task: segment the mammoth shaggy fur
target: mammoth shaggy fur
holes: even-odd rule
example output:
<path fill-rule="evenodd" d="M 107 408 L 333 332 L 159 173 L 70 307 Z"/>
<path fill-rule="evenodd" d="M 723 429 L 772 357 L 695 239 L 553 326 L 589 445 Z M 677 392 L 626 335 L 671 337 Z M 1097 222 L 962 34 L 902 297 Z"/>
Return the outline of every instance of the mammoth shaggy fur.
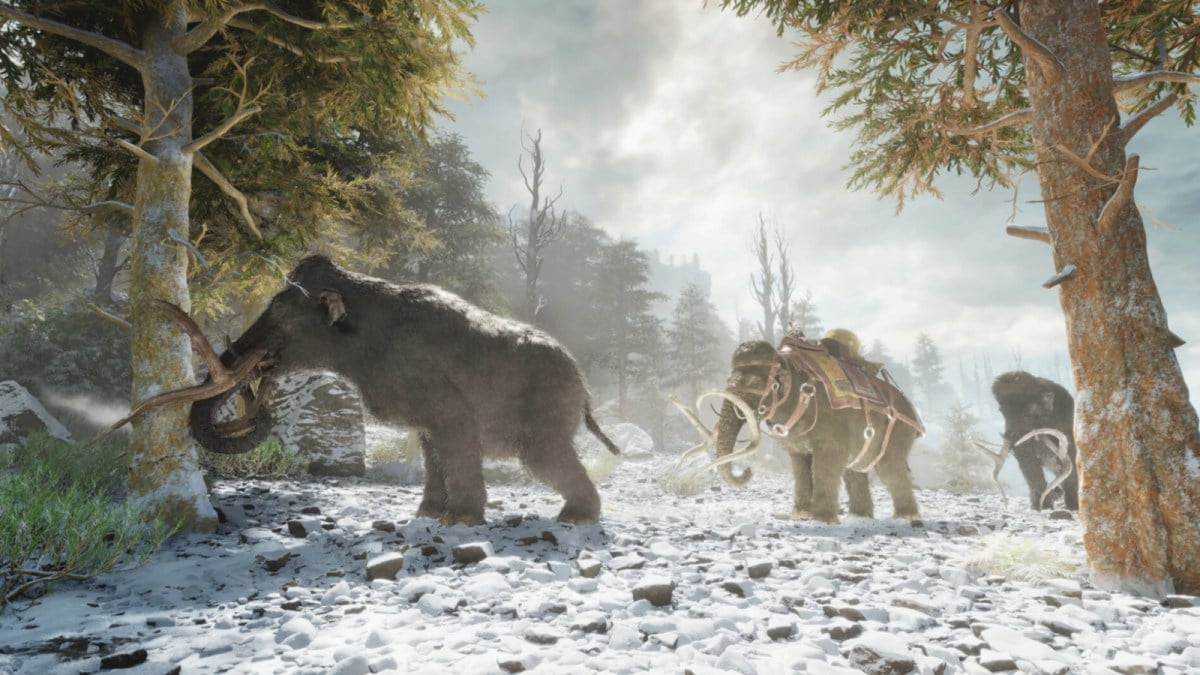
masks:
<path fill-rule="evenodd" d="M 851 515 L 874 517 L 874 507 L 867 474 L 846 468 L 863 446 L 866 417 L 861 409 L 832 409 L 822 384 L 801 370 L 791 369 L 796 385 L 789 401 L 775 417 L 756 421 L 771 424 L 784 422 L 803 382 L 811 382 L 817 390 L 809 408 L 789 434 L 778 441 L 790 458 L 794 481 L 792 518 L 838 523 L 839 486 L 845 481 Z M 912 447 L 920 432 L 905 424 L 897 423 L 891 435 L 886 452 L 873 469 L 892 497 L 894 517 L 914 522 L 920 519 L 908 462 Z M 766 391 L 772 384 L 767 381 L 772 363 L 781 357 L 772 345 L 764 341 L 752 341 L 740 344 L 733 355 L 727 391 L 747 390 Z M 717 459 L 730 455 L 744 421 L 733 403 L 727 399 L 721 409 L 714 442 Z M 871 425 L 878 431 L 871 443 L 868 456 L 875 457 L 881 451 L 887 420 L 882 413 L 870 413 Z M 722 464 L 718 470 L 725 481 L 738 486 L 750 478 L 750 468 L 740 476 L 734 476 L 729 464 Z M 895 404 L 898 412 L 913 419 L 918 417 L 909 400 L 898 394 Z M 738 394 L 752 410 L 758 407 L 759 400 L 748 400 L 745 394 Z M 783 359 L 785 367 L 791 368 L 789 360 Z"/>
<path fill-rule="evenodd" d="M 1025 371 L 1013 371 L 998 375 L 993 384 L 992 391 L 1005 422 L 1003 440 L 1011 449 L 1029 489 L 1031 507 L 1036 510 L 1042 509 L 1041 496 L 1048 486 L 1043 469 L 1057 472 L 1060 468 L 1060 461 L 1039 438 L 1032 438 L 1019 445 L 1013 445 L 1031 431 L 1048 428 L 1062 432 L 1068 440 L 1067 452 L 1072 465 L 1070 475 L 1061 485 L 1066 509 L 1078 510 L 1078 474 L 1074 466 L 1077 456 L 1073 433 L 1074 407 L 1073 397 L 1064 387 L 1048 379 L 1035 376 Z"/>
<path fill-rule="evenodd" d="M 519 322 L 495 316 L 434 285 L 398 284 L 347 271 L 322 255 L 304 258 L 290 274 L 286 288 L 273 297 L 265 310 L 220 358 L 228 366 L 241 355 L 266 352 L 260 376 L 295 370 L 326 370 L 355 383 L 368 410 L 383 422 L 419 428 L 426 472 L 424 492 L 418 515 L 436 517 L 447 523 L 483 523 L 486 494 L 482 469 L 483 456 L 517 457 L 536 478 L 558 491 L 565 500 L 559 519 L 587 524 L 600 518 L 600 497 L 576 453 L 572 440 L 581 422 L 615 454 L 619 450 L 600 430 L 592 415 L 583 377 L 573 357 L 547 333 Z M 237 389 L 194 403 L 190 425 L 196 440 L 213 452 L 237 453 L 252 449 L 269 431 L 269 403 L 256 409 L 248 429 L 232 435 L 214 421 L 213 414 Z"/>

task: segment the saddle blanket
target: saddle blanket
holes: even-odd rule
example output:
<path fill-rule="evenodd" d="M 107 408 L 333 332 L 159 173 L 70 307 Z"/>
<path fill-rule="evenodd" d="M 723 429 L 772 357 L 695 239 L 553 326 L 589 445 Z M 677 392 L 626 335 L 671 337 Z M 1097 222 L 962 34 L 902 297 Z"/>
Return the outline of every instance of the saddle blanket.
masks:
<path fill-rule="evenodd" d="M 819 378 L 828 396 L 831 407 L 835 409 L 853 408 L 862 409 L 862 400 L 866 400 L 880 405 L 887 405 L 874 379 L 855 365 L 836 359 L 820 346 L 809 343 L 803 345 L 788 341 L 781 350 L 782 354 L 795 361 L 797 366 Z"/>

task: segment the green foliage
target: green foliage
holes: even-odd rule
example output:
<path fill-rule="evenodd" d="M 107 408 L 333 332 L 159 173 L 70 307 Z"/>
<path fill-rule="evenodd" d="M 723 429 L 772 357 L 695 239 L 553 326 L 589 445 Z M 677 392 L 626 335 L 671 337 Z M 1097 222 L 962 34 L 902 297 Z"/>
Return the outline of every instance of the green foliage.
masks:
<path fill-rule="evenodd" d="M 307 469 L 309 460 L 296 451 L 288 448 L 272 436 L 250 452 L 242 454 L 224 454 L 201 451 L 201 465 L 208 473 L 225 478 L 284 478 L 295 477 L 304 473 Z"/>
<path fill-rule="evenodd" d="M 799 52 L 784 69 L 816 68 L 819 91 L 833 94 L 824 112 L 836 130 L 855 130 L 855 147 L 850 160 L 852 189 L 867 188 L 897 199 L 899 207 L 909 197 L 926 192 L 938 194 L 933 181 L 942 172 L 973 175 L 981 186 L 1013 186 L 1016 175 L 1033 168 L 1034 150 L 1028 126 L 1008 117 L 1028 108 L 1023 55 L 1001 29 L 994 14 L 1014 10 L 1016 3 L 981 3 L 970 0 L 938 0 L 931 2 L 828 0 L 721 0 L 721 6 L 742 15 L 761 12 L 784 34 L 796 40 Z M 1191 0 L 1169 0 L 1162 2 L 1100 2 L 1116 76 L 1155 70 L 1195 73 L 1200 65 L 1200 41 L 1196 31 L 1197 7 Z M 1187 124 L 1194 122 L 1195 102 L 1182 78 L 1173 78 L 1136 89 L 1127 105 L 1131 111 L 1143 110 L 1169 92 L 1181 95 L 1179 110 Z"/>
<path fill-rule="evenodd" d="M 40 433 L 31 435 L 13 450 L 0 450 L 0 606 L 35 593 L 45 592 L 57 581 L 85 579 L 115 571 L 129 569 L 143 564 L 173 531 L 163 523 L 148 522 L 139 503 L 118 501 L 124 466 L 121 449 L 113 444 L 85 449 Z"/>
<path fill-rule="evenodd" d="M 944 436 L 941 448 L 942 469 L 947 477 L 945 489 L 960 493 L 977 493 L 987 491 L 991 482 L 987 476 L 988 462 L 983 454 L 973 446 L 972 439 L 976 436 L 975 427 L 979 419 L 970 412 L 969 406 L 956 403 L 951 406 L 944 420 Z"/>
<path fill-rule="evenodd" d="M 1054 578 L 1081 579 L 1086 577 L 1077 551 L 1067 552 L 1045 538 L 1021 537 L 999 533 L 987 538 L 978 548 L 954 562 L 965 569 L 974 573 L 1001 576 L 1008 579 L 1036 584 Z"/>
<path fill-rule="evenodd" d="M 93 312 L 82 303 L 47 308 L 31 301 L 16 303 L 11 313 L 0 319 L 0 380 L 14 379 L 27 385 L 37 381 L 58 389 L 82 392 L 117 399 L 127 399 L 130 385 L 130 338 L 125 330 Z"/>
<path fill-rule="evenodd" d="M 730 339 L 727 329 L 718 318 L 716 308 L 705 294 L 694 284 L 688 284 L 681 292 L 666 333 L 665 356 L 666 366 L 664 380 L 668 385 L 682 386 L 682 398 L 690 404 L 699 394 L 701 390 L 721 385 L 727 370 L 728 350 Z"/>

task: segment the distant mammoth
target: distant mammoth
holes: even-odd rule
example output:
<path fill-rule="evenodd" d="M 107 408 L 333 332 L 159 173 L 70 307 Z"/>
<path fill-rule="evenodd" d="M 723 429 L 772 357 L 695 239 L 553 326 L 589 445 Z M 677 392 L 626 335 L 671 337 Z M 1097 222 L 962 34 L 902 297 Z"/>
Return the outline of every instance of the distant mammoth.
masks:
<path fill-rule="evenodd" d="M 712 464 L 727 483 L 737 486 L 746 484 L 753 475 L 750 467 L 735 475 L 730 463 L 755 453 L 760 439 L 760 425 L 780 442 L 790 458 L 794 482 L 792 518 L 837 523 L 840 482 L 846 481 L 850 514 L 873 518 L 874 508 L 866 472 L 873 468 L 892 496 L 894 517 L 916 523 L 920 517 L 907 460 L 914 442 L 924 430 L 911 403 L 894 385 L 872 376 L 872 369 L 859 367 L 855 358 L 837 359 L 825 346 L 786 336 L 778 350 L 764 340 L 741 343 L 732 357 L 732 371 L 724 390 L 713 390 L 702 396 L 697 406 L 707 397 L 723 398 L 714 435 L 699 420 L 697 414 L 675 401 L 706 439 L 686 453 L 679 462 L 713 444 L 717 458 Z M 746 447 L 734 453 L 735 442 L 744 424 L 751 434 Z M 851 381 L 863 387 L 864 397 L 851 390 Z"/>
<path fill-rule="evenodd" d="M 208 363 L 209 379 L 201 385 L 156 397 L 133 412 L 172 401 L 194 401 L 190 417 L 191 432 L 202 446 L 217 453 L 244 453 L 256 447 L 269 433 L 271 377 L 293 370 L 328 370 L 356 384 L 367 409 L 382 421 L 419 428 L 426 471 L 424 495 L 416 515 L 438 517 L 445 523 L 482 524 L 486 499 L 482 465 L 483 456 L 517 457 L 536 478 L 558 491 L 566 501 L 557 518 L 571 523 L 593 523 L 600 517 L 600 497 L 576 453 L 573 438 L 581 422 L 615 455 L 620 451 L 593 419 L 588 391 L 576 362 L 556 340 L 532 326 L 495 316 L 434 285 L 396 284 L 345 270 L 326 257 L 314 254 L 301 260 L 262 314 L 219 358 L 189 317 L 173 305 L 162 303 L 188 333 Z M 213 416 L 235 393 L 246 399 L 242 418 L 218 423 Z"/>
<path fill-rule="evenodd" d="M 993 384 L 992 391 L 1005 421 L 1002 446 L 997 454 L 978 441 L 976 445 L 996 459 L 996 467 L 993 477 L 997 476 L 1009 452 L 1016 456 L 1020 470 L 1029 488 L 1030 506 L 1039 511 L 1045 507 L 1055 488 L 1061 485 L 1065 508 L 1078 511 L 1078 474 L 1075 466 L 1077 454 L 1073 432 L 1074 401 L 1069 392 L 1062 386 L 1046 378 L 1036 377 L 1026 371 L 1012 371 L 998 375 Z M 1056 476 L 1048 486 L 1043 469 L 1055 472 Z"/>

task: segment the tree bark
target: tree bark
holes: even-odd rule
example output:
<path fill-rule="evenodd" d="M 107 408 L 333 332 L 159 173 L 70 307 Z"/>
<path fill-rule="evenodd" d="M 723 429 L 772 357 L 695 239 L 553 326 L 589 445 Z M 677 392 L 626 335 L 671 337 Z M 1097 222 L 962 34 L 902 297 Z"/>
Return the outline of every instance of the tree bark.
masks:
<path fill-rule="evenodd" d="M 1076 391 L 1075 434 L 1078 446 L 1084 544 L 1094 581 L 1107 587 L 1156 595 L 1172 592 L 1200 595 L 1200 430 L 1176 356 L 1164 309 L 1149 267 L 1144 225 L 1131 196 L 1107 228 L 1099 223 L 1102 210 L 1118 188 L 1115 182 L 1100 180 L 1059 148 L 1064 147 L 1103 174 L 1119 178 L 1126 166 L 1125 141 L 1120 134 L 1109 53 L 1095 0 L 1024 0 L 1020 5 L 1021 27 L 1064 64 L 1061 74 L 1029 52 L 1025 52 L 1025 68 L 1033 114 L 1032 131 L 1036 145 L 1038 172 L 1056 271 L 1073 264 L 1079 271 L 1059 285 Z"/>
<path fill-rule="evenodd" d="M 189 310 L 186 252 L 169 238 L 171 229 L 181 237 L 188 236 L 192 156 L 182 150 L 192 136 L 192 82 L 186 57 L 175 53 L 170 41 L 187 30 L 183 11 L 176 9 L 168 16 L 148 21 L 143 43 L 147 62 L 142 74 L 145 93 L 144 150 L 151 156 L 140 159 L 136 189 L 135 220 L 131 259 L 131 313 L 133 368 L 132 398 L 134 404 L 160 393 L 195 384 L 188 339 L 167 317 L 151 308 L 150 301 L 161 298 Z M 130 439 L 128 484 L 132 494 L 143 501 L 160 521 L 179 526 L 184 531 L 214 530 L 217 521 L 198 467 L 198 451 L 188 432 L 186 406 L 170 405 L 152 410 L 134 423 Z"/>

